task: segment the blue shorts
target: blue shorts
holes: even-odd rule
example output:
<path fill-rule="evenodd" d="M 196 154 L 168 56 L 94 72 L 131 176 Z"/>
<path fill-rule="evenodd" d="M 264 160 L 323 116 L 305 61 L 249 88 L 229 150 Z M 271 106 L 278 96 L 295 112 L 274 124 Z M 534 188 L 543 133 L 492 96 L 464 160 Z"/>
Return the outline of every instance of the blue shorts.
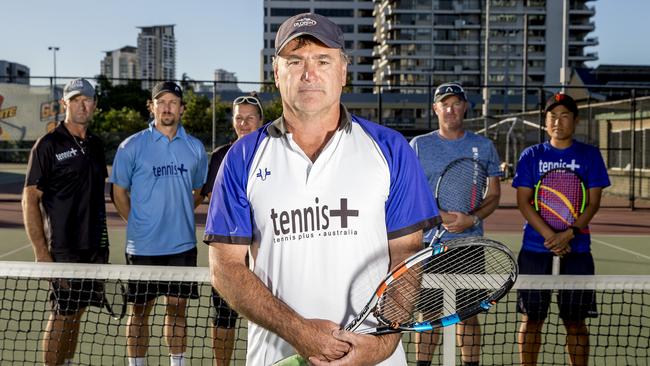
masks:
<path fill-rule="evenodd" d="M 129 281 L 127 301 L 139 304 L 143 304 L 159 296 L 166 296 L 195 299 L 199 297 L 198 284 L 195 282 L 174 282 L 152 281 Z M 176 266 L 185 266 L 196 267 L 197 263 L 197 248 L 195 247 L 187 251 L 178 254 L 155 256 L 142 256 L 126 254 L 126 264 L 137 265 Z"/>
<path fill-rule="evenodd" d="M 557 299 L 560 318 L 570 321 L 579 321 L 588 318 L 594 318 L 598 316 L 594 290 L 564 290 L 558 292 Z M 544 320 L 547 316 L 551 300 L 551 290 L 518 290 L 517 311 L 528 316 L 530 320 Z M 542 253 L 522 250 L 518 257 L 519 273 L 535 275 L 552 274 L 553 253 Z M 589 251 L 584 253 L 569 253 L 560 259 L 560 274 L 571 275 L 595 275 L 594 259 Z"/>

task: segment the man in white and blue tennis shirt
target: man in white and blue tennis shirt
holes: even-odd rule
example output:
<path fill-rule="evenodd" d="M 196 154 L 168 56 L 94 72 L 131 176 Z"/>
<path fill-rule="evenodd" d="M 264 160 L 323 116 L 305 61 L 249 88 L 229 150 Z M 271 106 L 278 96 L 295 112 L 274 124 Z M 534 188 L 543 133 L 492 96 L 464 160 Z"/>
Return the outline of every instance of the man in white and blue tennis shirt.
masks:
<path fill-rule="evenodd" d="M 267 365 L 298 352 L 317 366 L 339 358 L 354 365 L 360 362 L 388 365 L 403 365 L 407 361 L 397 335 L 372 337 L 339 330 L 358 313 L 389 269 L 421 248 L 422 232 L 438 222 L 437 212 L 418 161 L 403 137 L 396 132 L 349 114 L 339 101 L 347 75 L 347 59 L 343 51 L 344 41 L 340 28 L 325 17 L 314 14 L 300 14 L 284 21 L 276 37 L 275 79 L 283 100 L 283 117 L 238 140 L 229 151 L 217 176 L 208 215 L 204 240 L 210 245 L 210 265 L 213 285 L 232 307 L 249 319 L 247 361 L 248 365 Z M 245 256 L 250 251 L 250 270 L 245 263 Z"/>
<path fill-rule="evenodd" d="M 435 192 L 438 180 L 443 171 L 452 161 L 462 158 L 472 158 L 479 161 L 486 169 L 489 177 L 488 184 L 488 192 L 480 207 L 470 214 L 458 212 L 441 212 L 443 223 L 447 231 L 441 239 L 442 242 L 457 238 L 483 236 L 483 228 L 482 221 L 492 213 L 498 206 L 500 195 L 500 187 L 499 178 L 502 174 L 499 168 L 499 157 L 492 141 L 464 129 L 464 116 L 468 106 L 467 95 L 459 83 L 444 83 L 436 88 L 432 107 L 438 118 L 440 128 L 427 134 L 414 137 L 410 143 L 419 159 L 428 180 L 431 192 Z M 480 325 L 476 316 L 458 324 L 459 343 L 461 347 L 462 361 L 465 366 L 478 365 L 480 357 Z M 430 365 L 437 338 L 430 333 L 416 334 L 416 357 L 418 366 Z M 425 245 L 432 241 L 436 230 L 431 230 L 425 234 Z"/>
<path fill-rule="evenodd" d="M 200 191 L 207 177 L 207 156 L 203 143 L 188 134 L 180 123 L 183 110 L 182 89 L 174 82 L 160 82 L 153 87 L 152 94 L 154 119 L 148 128 L 129 137 L 120 145 L 115 157 L 110 181 L 113 185 L 114 202 L 120 216 L 127 221 L 126 259 L 128 264 L 145 265 L 196 266 L 197 254 L 194 215 L 194 209 L 202 199 Z M 129 301 L 133 303 L 127 326 L 127 345 L 130 365 L 145 365 L 149 341 L 148 316 L 158 296 L 164 295 L 166 299 L 165 335 L 170 351 L 170 365 L 183 365 L 185 348 L 185 311 L 187 298 L 198 298 L 197 284 L 185 283 L 176 286 L 162 283 L 129 283 Z"/>
<path fill-rule="evenodd" d="M 512 184 L 517 190 L 518 206 L 526 220 L 524 230 L 522 248 L 518 257 L 519 273 L 539 275 L 552 273 L 552 260 L 554 255 L 560 256 L 560 274 L 575 275 L 595 275 L 594 261 L 591 253 L 589 223 L 599 209 L 602 190 L 610 185 L 608 173 L 601 154 L 597 147 L 582 143 L 573 138 L 579 119 L 577 106 L 572 97 L 558 92 L 548 99 L 545 106 L 545 127 L 550 140 L 530 147 L 522 152 Z M 532 206 L 535 185 L 546 172 L 558 168 L 572 169 L 582 179 L 588 192 L 588 200 L 585 208 L 572 227 L 562 232 L 554 232 L 542 219 Z M 560 291 L 558 295 L 559 314 L 567 331 L 567 350 L 572 365 L 587 365 L 589 358 L 589 331 L 584 319 L 598 316 L 594 291 Z M 523 314 L 518 336 L 521 364 L 535 364 L 540 350 L 541 333 L 551 300 L 551 291 L 518 290 L 517 310 Z"/>

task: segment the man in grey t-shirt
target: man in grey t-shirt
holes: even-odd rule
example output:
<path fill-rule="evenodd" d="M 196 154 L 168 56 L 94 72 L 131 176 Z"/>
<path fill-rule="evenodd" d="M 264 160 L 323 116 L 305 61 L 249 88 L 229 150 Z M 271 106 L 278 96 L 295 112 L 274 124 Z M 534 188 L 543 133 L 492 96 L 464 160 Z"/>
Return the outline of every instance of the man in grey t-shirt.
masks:
<path fill-rule="evenodd" d="M 435 90 L 433 109 L 439 119 L 439 129 L 427 134 L 414 137 L 410 143 L 419 159 L 433 193 L 439 177 L 447 165 L 457 159 L 467 157 L 477 159 L 487 168 L 489 178 L 488 192 L 481 206 L 470 215 L 457 212 L 447 212 L 440 210 L 446 232 L 442 238 L 443 242 L 455 238 L 477 236 L 483 236 L 482 220 L 491 214 L 498 206 L 500 194 L 499 178 L 502 174 L 499 165 L 500 161 L 493 143 L 488 139 L 465 130 L 463 125 L 465 112 L 468 106 L 467 98 L 462 86 L 456 83 L 444 83 Z M 464 365 L 478 365 L 480 357 L 480 324 L 475 317 L 458 324 L 457 333 Z M 416 335 L 416 357 L 418 366 L 429 365 L 437 342 L 437 334 L 423 333 Z M 427 245 L 434 235 L 434 229 L 426 234 L 424 240 Z"/>

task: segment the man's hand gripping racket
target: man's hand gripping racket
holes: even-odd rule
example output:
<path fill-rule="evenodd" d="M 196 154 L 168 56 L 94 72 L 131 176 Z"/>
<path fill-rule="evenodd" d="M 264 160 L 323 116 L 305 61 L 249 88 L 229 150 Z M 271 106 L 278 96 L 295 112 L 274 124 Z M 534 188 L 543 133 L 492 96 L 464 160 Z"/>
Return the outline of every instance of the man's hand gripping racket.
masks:
<path fill-rule="evenodd" d="M 455 324 L 488 310 L 510 290 L 517 278 L 518 270 L 515 258 L 511 251 L 501 243 L 486 238 L 475 237 L 452 240 L 444 244 L 425 248 L 407 259 L 392 270 L 377 287 L 374 293 L 360 313 L 343 328 L 347 331 L 352 331 L 357 333 L 378 335 L 402 332 L 423 332 Z M 285 366 L 294 365 L 307 365 L 306 359 L 299 355 L 294 355 L 279 361 L 275 365 Z M 463 289 L 475 289 L 456 301 L 457 284 L 462 284 Z"/>
<path fill-rule="evenodd" d="M 480 161 L 470 158 L 460 158 L 449 163 L 442 172 L 436 184 L 434 195 L 438 207 L 443 213 L 471 215 L 480 207 L 488 191 L 488 176 L 487 171 Z M 430 245 L 435 245 L 442 237 L 447 230 L 444 226 L 440 226 L 437 230 L 434 236 L 430 242 Z"/>
<path fill-rule="evenodd" d="M 581 230 L 574 225 L 579 216 L 583 213 L 587 202 L 587 192 L 584 184 L 582 180 L 574 171 L 568 169 L 560 168 L 548 171 L 543 175 L 535 186 L 534 197 L 534 205 L 535 209 L 542 219 L 551 229 L 557 233 L 564 232 L 570 228 L 574 228 L 574 235 Z M 556 253 L 553 259 L 553 264 L 552 275 L 559 275 L 560 271 L 560 255 L 557 254 L 556 244 L 558 240 L 554 237 L 551 241 L 551 250 Z M 568 243 L 558 243 L 567 247 L 562 253 L 566 253 L 569 250 Z"/>

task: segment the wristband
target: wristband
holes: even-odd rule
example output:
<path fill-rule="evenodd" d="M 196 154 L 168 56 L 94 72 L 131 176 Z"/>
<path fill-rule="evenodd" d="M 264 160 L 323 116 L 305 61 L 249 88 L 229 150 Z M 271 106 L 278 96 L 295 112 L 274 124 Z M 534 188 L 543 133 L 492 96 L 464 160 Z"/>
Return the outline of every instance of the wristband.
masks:
<path fill-rule="evenodd" d="M 576 236 L 582 232 L 582 229 L 578 228 L 580 227 L 574 226 L 570 226 L 570 229 L 572 229 L 573 235 Z"/>
<path fill-rule="evenodd" d="M 481 220 L 477 215 L 472 215 L 473 223 L 474 226 L 478 226 L 480 224 Z"/>

